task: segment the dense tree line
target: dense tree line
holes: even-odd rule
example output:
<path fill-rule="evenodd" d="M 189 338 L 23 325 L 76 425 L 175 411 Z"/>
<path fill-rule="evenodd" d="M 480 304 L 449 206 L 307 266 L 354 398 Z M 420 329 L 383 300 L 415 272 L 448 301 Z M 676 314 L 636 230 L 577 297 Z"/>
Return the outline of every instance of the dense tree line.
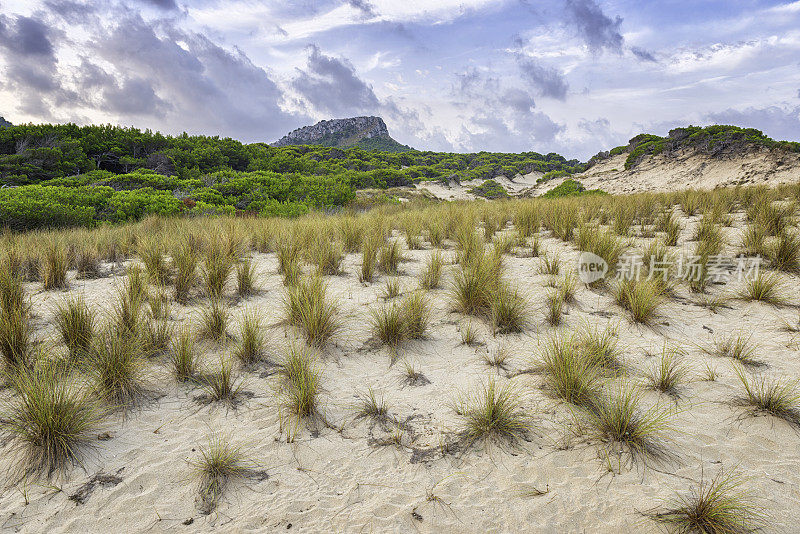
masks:
<path fill-rule="evenodd" d="M 581 169 L 580 163 L 552 153 L 544 155 L 532 151 L 516 154 L 482 152 L 465 154 L 413 151 L 394 153 L 353 147 L 345 149 L 317 146 L 272 147 L 263 143 L 245 144 L 229 138 L 181 135 L 173 137 L 150 131 L 106 125 L 91 126 L 34 124 L 0 128 L 0 225 L 20 229 L 48 226 L 92 225 L 98 222 L 133 220 L 149 213 L 232 213 L 240 211 L 272 215 L 294 216 L 315 209 L 326 209 L 345 205 L 354 199 L 356 189 L 407 186 L 426 180 L 450 180 L 465 181 L 515 175 L 533 171 L 569 174 Z"/>

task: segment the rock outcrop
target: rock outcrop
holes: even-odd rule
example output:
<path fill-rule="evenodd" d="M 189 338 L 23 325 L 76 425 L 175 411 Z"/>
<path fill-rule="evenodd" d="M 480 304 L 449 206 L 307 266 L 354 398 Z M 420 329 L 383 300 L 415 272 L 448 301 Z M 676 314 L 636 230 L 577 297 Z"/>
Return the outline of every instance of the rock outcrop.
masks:
<path fill-rule="evenodd" d="M 359 146 L 363 148 L 377 148 L 382 150 L 395 151 L 409 150 L 410 148 L 399 143 L 390 137 L 387 127 L 382 118 L 374 116 L 364 116 L 342 119 L 323 120 L 312 126 L 302 127 L 291 132 L 276 142 L 271 146 L 306 145 L 319 145 L 337 147 Z"/>

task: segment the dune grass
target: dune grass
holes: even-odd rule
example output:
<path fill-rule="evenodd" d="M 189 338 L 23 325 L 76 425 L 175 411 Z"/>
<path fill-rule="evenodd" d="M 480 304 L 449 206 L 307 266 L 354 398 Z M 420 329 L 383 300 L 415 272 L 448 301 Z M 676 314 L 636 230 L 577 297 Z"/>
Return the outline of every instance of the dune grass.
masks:
<path fill-rule="evenodd" d="M 545 253 L 540 256 L 541 260 L 539 273 L 555 276 L 559 274 L 561 266 L 560 256 L 556 253 L 552 254 Z"/>
<path fill-rule="evenodd" d="M 468 346 L 473 346 L 479 344 L 478 332 L 472 321 L 467 321 L 467 323 L 460 328 L 461 339 L 461 343 Z"/>
<path fill-rule="evenodd" d="M 491 254 L 483 254 L 462 264 L 460 269 L 455 270 L 450 290 L 450 294 L 455 310 L 468 315 L 485 315 L 489 312 L 493 295 L 498 288 L 502 269 L 500 265 Z"/>
<path fill-rule="evenodd" d="M 744 394 L 736 398 L 735 402 L 740 405 L 749 407 L 760 413 L 768 414 L 783 420 L 796 427 L 800 427 L 800 389 L 798 389 L 798 380 L 792 380 L 781 378 L 770 378 L 760 375 L 749 379 L 743 367 L 734 365 L 734 369 L 744 390 Z"/>
<path fill-rule="evenodd" d="M 355 419 L 368 419 L 375 423 L 384 424 L 390 420 L 389 405 L 385 400 L 383 394 L 377 396 L 373 388 L 369 388 L 367 392 L 359 395 L 355 408 Z"/>
<path fill-rule="evenodd" d="M 212 372 L 204 375 L 201 381 L 201 386 L 211 401 L 225 403 L 231 405 L 235 405 L 241 390 L 241 384 L 235 371 L 232 359 L 222 356 L 220 359 L 218 368 Z"/>
<path fill-rule="evenodd" d="M 651 367 L 647 375 L 648 386 L 652 389 L 676 398 L 680 397 L 680 387 L 686 380 L 688 373 L 688 369 L 679 359 L 680 354 L 677 349 L 665 346 L 662 350 L 661 354 L 657 361 Z"/>
<path fill-rule="evenodd" d="M 800 271 L 800 233 L 791 231 L 787 229 L 782 231 L 778 236 L 774 243 L 766 251 L 766 256 L 768 257 L 775 269 L 786 272 L 793 273 Z"/>
<path fill-rule="evenodd" d="M 233 446 L 226 440 L 219 436 L 211 435 L 208 446 L 200 448 L 200 458 L 189 463 L 193 468 L 194 475 L 198 483 L 201 502 L 201 511 L 205 514 L 209 514 L 214 511 L 227 486 L 234 480 L 245 478 L 250 469 L 249 464 L 241 448 Z"/>
<path fill-rule="evenodd" d="M 200 311 L 200 325 L 198 333 L 202 337 L 219 342 L 224 340 L 228 337 L 227 328 L 230 315 L 229 309 L 223 300 L 215 298 L 209 301 L 207 306 L 203 307 Z"/>
<path fill-rule="evenodd" d="M 92 448 L 103 413 L 91 396 L 90 392 L 60 374 L 55 366 L 47 366 L 38 370 L 21 370 L 10 375 L 11 387 L 17 393 L 2 405 L 2 433 L 12 446 L 4 452 L 14 459 L 12 471 L 16 476 L 40 479 L 49 479 L 65 473 L 69 467 L 81 464 L 86 452 Z"/>
<path fill-rule="evenodd" d="M 173 279 L 174 297 L 177 302 L 186 305 L 190 291 L 194 288 L 197 282 L 197 274 L 198 256 L 190 245 L 186 243 L 175 249 L 172 255 L 175 268 L 175 274 Z"/>
<path fill-rule="evenodd" d="M 204 257 L 203 267 L 201 270 L 201 281 L 206 295 L 216 300 L 222 298 L 230 276 L 234 264 L 233 260 L 221 242 L 214 240 L 209 244 Z"/>
<path fill-rule="evenodd" d="M 386 303 L 371 311 L 371 324 L 373 332 L 377 339 L 382 343 L 391 347 L 396 347 L 406 338 L 406 326 L 404 318 L 403 310 L 399 304 L 395 303 Z"/>
<path fill-rule="evenodd" d="M 377 263 L 378 269 L 381 273 L 394 275 L 398 273 L 399 265 L 403 258 L 402 248 L 400 243 L 397 241 L 390 241 L 382 244 L 378 249 L 378 258 Z"/>
<path fill-rule="evenodd" d="M 552 326 L 557 326 L 561 324 L 564 305 L 565 303 L 563 292 L 554 289 L 547 292 L 545 303 L 545 320 Z"/>
<path fill-rule="evenodd" d="M 345 257 L 339 244 L 331 239 L 326 235 L 321 235 L 313 243 L 308 252 L 308 258 L 309 262 L 316 267 L 318 273 L 322 275 L 339 275 L 341 263 Z"/>
<path fill-rule="evenodd" d="M 365 238 L 361 246 L 362 258 L 361 269 L 359 275 L 359 281 L 362 283 L 371 283 L 374 279 L 377 260 L 378 244 L 377 238 L 370 236 L 369 238 Z"/>
<path fill-rule="evenodd" d="M 252 366 L 264 357 L 266 348 L 266 339 L 263 333 L 262 328 L 263 318 L 256 310 L 247 310 L 240 320 L 239 325 L 238 334 L 239 342 L 235 352 L 236 357 L 243 366 Z"/>
<path fill-rule="evenodd" d="M 743 332 L 729 334 L 727 337 L 716 340 L 712 351 L 707 351 L 722 357 L 729 357 L 744 365 L 757 367 L 765 364 L 756 357 L 757 347 L 752 341 L 752 334 L 749 335 Z"/>
<path fill-rule="evenodd" d="M 106 329 L 97 336 L 93 345 L 91 357 L 88 362 L 90 375 L 93 381 L 94 389 L 98 396 L 115 407 L 122 407 L 134 405 L 145 393 L 145 376 L 146 368 L 141 341 L 139 337 L 129 337 L 117 330 Z"/>
<path fill-rule="evenodd" d="M 673 412 L 661 408 L 658 404 L 643 409 L 641 405 L 642 392 L 630 383 L 622 382 L 613 386 L 605 394 L 600 396 L 591 410 L 585 411 L 590 435 L 601 441 L 609 444 L 619 454 L 628 454 L 633 462 L 640 461 L 645 463 L 652 461 L 661 462 L 674 456 L 667 448 L 667 431 L 671 430 L 670 418 Z"/>
<path fill-rule="evenodd" d="M 759 532 L 767 521 L 762 508 L 752 503 L 752 498 L 742 489 L 743 479 L 734 472 L 726 472 L 722 470 L 710 480 L 704 479 L 686 494 L 678 495 L 664 505 L 662 510 L 651 511 L 647 515 L 653 520 L 666 526 L 670 531 L 682 533 L 723 534 L 743 534 Z"/>
<path fill-rule="evenodd" d="M 397 297 L 401 294 L 400 283 L 397 277 L 386 280 L 383 291 L 382 296 L 383 299 L 388 301 Z"/>
<path fill-rule="evenodd" d="M 786 289 L 781 279 L 777 274 L 761 271 L 754 277 L 745 279 L 743 287 L 739 290 L 739 297 L 744 300 L 749 301 L 757 301 L 762 302 L 776 306 L 781 306 L 787 304 Z"/>
<path fill-rule="evenodd" d="M 0 309 L 0 352 L 8 369 L 14 369 L 26 364 L 32 347 L 32 329 L 30 324 L 29 313 L 27 303 L 5 310 Z"/>
<path fill-rule="evenodd" d="M 68 258 L 62 243 L 55 242 L 46 247 L 44 253 L 44 268 L 42 274 L 42 284 L 45 291 L 57 289 L 65 289 L 68 287 L 67 278 L 67 273 L 69 266 Z"/>
<path fill-rule="evenodd" d="M 247 258 L 238 263 L 236 267 L 236 271 L 237 293 L 240 298 L 245 298 L 257 292 L 256 282 L 257 276 L 255 271 L 255 267 L 251 259 Z"/>
<path fill-rule="evenodd" d="M 521 403 L 522 397 L 519 391 L 509 383 L 501 387 L 497 385 L 494 379 L 490 378 L 486 384 L 478 391 L 471 395 L 462 396 L 457 402 L 455 409 L 456 413 L 462 420 L 463 434 L 471 443 L 479 440 L 488 441 L 495 441 L 509 444 L 513 444 L 524 438 L 532 428 L 532 421 L 522 408 Z"/>
<path fill-rule="evenodd" d="M 632 320 L 637 323 L 648 324 L 652 323 L 656 317 L 656 313 L 663 300 L 663 294 L 662 289 L 655 281 L 644 279 L 640 280 L 632 279 L 624 279 L 619 281 L 613 289 L 613 294 L 616 301 L 621 307 L 629 312 Z"/>
<path fill-rule="evenodd" d="M 425 267 L 420 274 L 419 279 L 420 288 L 427 290 L 430 290 L 438 288 L 440 284 L 443 265 L 443 258 L 440 250 L 436 248 L 428 257 L 426 261 Z"/>
<path fill-rule="evenodd" d="M 585 357 L 605 374 L 613 376 L 621 374 L 624 370 L 624 366 L 621 360 L 621 351 L 618 346 L 618 342 L 615 329 L 612 325 L 608 325 L 602 330 L 597 326 L 592 326 L 587 323 L 578 331 L 575 341 Z"/>
<path fill-rule="evenodd" d="M 318 397 L 321 385 L 322 372 L 318 365 L 312 352 L 304 347 L 292 346 L 281 365 L 281 374 L 284 380 L 281 389 L 284 404 L 293 417 L 302 418 L 312 417 L 321 413 L 321 409 Z"/>
<path fill-rule="evenodd" d="M 172 341 L 170 349 L 170 360 L 173 373 L 177 381 L 184 382 L 193 379 L 197 373 L 197 366 L 198 356 L 195 341 L 195 335 L 190 326 L 185 326 L 180 329 L 175 337 Z"/>
<path fill-rule="evenodd" d="M 288 289 L 284 299 L 284 306 L 287 320 L 289 324 L 298 328 L 308 344 L 320 348 L 324 347 L 335 334 L 341 329 L 342 325 L 339 316 L 339 309 L 335 300 L 328 296 L 327 291 L 328 286 L 320 276 L 312 276 L 298 282 L 295 286 Z"/>
<path fill-rule="evenodd" d="M 423 339 L 428 329 L 431 319 L 431 306 L 430 301 L 425 291 L 418 290 L 410 293 L 404 298 L 401 305 L 405 336 L 411 339 Z"/>
<path fill-rule="evenodd" d="M 580 349 L 580 342 L 573 336 L 567 336 L 556 334 L 546 341 L 543 348 L 540 361 L 537 365 L 544 374 L 544 386 L 552 395 L 574 405 L 590 408 L 596 404 L 600 390 L 601 369 L 596 360 Z"/>
<path fill-rule="evenodd" d="M 171 273 L 171 267 L 166 257 L 163 243 L 159 240 L 155 238 L 151 238 L 142 242 L 139 247 L 139 255 L 145 268 L 150 283 L 162 285 L 168 283 Z"/>
<path fill-rule="evenodd" d="M 494 332 L 502 334 L 522 332 L 528 323 L 529 313 L 529 306 L 527 301 L 518 289 L 512 288 L 509 284 L 501 283 L 491 297 L 490 304 L 490 312 L 491 322 Z"/>

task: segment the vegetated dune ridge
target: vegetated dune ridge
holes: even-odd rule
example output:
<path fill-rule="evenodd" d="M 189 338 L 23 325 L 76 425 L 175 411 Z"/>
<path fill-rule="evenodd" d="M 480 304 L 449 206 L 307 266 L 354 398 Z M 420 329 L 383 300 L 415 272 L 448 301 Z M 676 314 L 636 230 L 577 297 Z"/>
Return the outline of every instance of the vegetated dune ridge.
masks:
<path fill-rule="evenodd" d="M 511 196 L 538 197 L 569 179 L 577 180 L 587 189 L 600 189 L 612 194 L 627 194 L 645 192 L 672 192 L 690 189 L 711 189 L 741 185 L 764 185 L 771 186 L 796 183 L 800 178 L 800 154 L 771 150 L 762 150 L 725 158 L 717 158 L 692 152 L 679 156 L 658 155 L 649 157 L 630 170 L 624 169 L 628 153 L 619 154 L 599 162 L 583 172 L 568 176 L 556 178 L 537 184 L 543 173 L 536 172 L 511 178 L 499 177 L 494 179 L 503 186 Z M 482 179 L 459 184 L 452 182 L 447 185 L 436 183 L 417 183 L 417 189 L 426 189 L 437 197 L 446 200 L 479 198 L 469 192 L 470 188 L 482 184 Z"/>
<path fill-rule="evenodd" d="M 257 294 L 239 299 L 233 275 L 224 294 L 231 312 L 227 342 L 201 341 L 201 369 L 217 370 L 221 356 L 231 357 L 239 342 L 237 325 L 246 310 L 261 312 L 267 343 L 265 361 L 251 368 L 235 368 L 245 391 L 236 407 L 198 401 L 204 390 L 191 383 L 176 383 L 165 355 L 149 359 L 145 378 L 150 394 L 139 405 L 105 417 L 83 468 L 71 468 L 65 481 L 6 484 L 0 496 L 0 522 L 4 530 L 26 532 L 193 531 L 216 532 L 659 532 L 658 525 L 645 515 L 724 470 L 743 475 L 742 488 L 765 514 L 764 532 L 792 532 L 800 522 L 800 436 L 795 425 L 768 415 L 756 416 L 733 400 L 744 391 L 730 358 L 715 354 L 717 345 L 737 333 L 747 336 L 761 365 L 748 368 L 745 376 L 800 377 L 799 337 L 785 327 L 798 324 L 800 277 L 778 272 L 788 307 L 734 299 L 742 284 L 710 285 L 704 293 L 693 293 L 682 282 L 662 297 L 650 324 L 636 323 L 614 300 L 611 287 L 576 287 L 575 301 L 565 304 L 560 326 L 544 320 L 553 277 L 543 273 L 547 259 L 558 259 L 563 274 L 574 270 L 577 247 L 556 237 L 562 216 L 585 208 L 589 217 L 602 217 L 602 204 L 616 199 L 596 197 L 538 203 L 539 216 L 546 227 L 520 240 L 503 256 L 503 278 L 531 305 L 522 333 L 493 334 L 492 321 L 455 312 L 450 288 L 459 270 L 457 241 L 449 238 L 441 243 L 445 264 L 439 288 L 430 290 L 431 323 L 424 337 L 390 348 L 377 341 L 370 325 L 371 311 L 383 306 L 388 283 L 398 280 L 402 300 L 419 286 L 419 277 L 434 252 L 427 229 L 461 220 L 466 228 L 500 228 L 486 254 L 520 232 L 524 209 L 537 201 L 445 205 L 423 211 L 371 212 L 356 219 L 368 228 L 386 216 L 404 255 L 397 277 L 378 273 L 372 283 L 359 283 L 362 254 L 346 253 L 337 275 L 325 276 L 329 297 L 339 304 L 342 328 L 318 355 L 322 388 L 318 399 L 328 425 L 301 420 L 289 426 L 278 367 L 292 345 L 303 345 L 297 329 L 285 324 L 282 306 L 286 293 L 275 252 L 244 251 L 257 272 Z M 544 387 L 545 374 L 534 371 L 553 335 L 577 332 L 586 327 L 613 332 L 625 375 L 604 378 L 604 388 L 628 382 L 642 388 L 641 412 L 657 405 L 670 425 L 656 436 L 670 454 L 664 461 L 616 454 L 608 442 L 587 436 L 583 409 L 560 400 Z M 65 232 L 60 239 L 88 248 L 119 231 L 120 239 L 186 238 L 216 232 L 254 244 L 266 234 L 276 247 L 288 236 L 280 230 L 296 224 L 309 243 L 328 239 L 324 219 L 301 219 L 297 222 L 223 219 L 152 220 L 124 229 Z M 70 270 L 68 290 L 44 291 L 40 282 L 27 282 L 35 338 L 46 343 L 53 358 L 63 351 L 53 323 L 55 306 L 70 296 L 82 296 L 100 321 L 109 314 L 128 267 L 140 262 L 133 256 L 122 265 L 103 262 L 100 279 L 78 280 Z M 466 448 L 457 439 L 465 424 L 455 409 L 461 396 L 477 396 L 491 380 L 520 394 L 520 411 L 533 420 L 531 432 L 515 443 L 477 441 Z M 242 449 L 257 475 L 229 483 L 212 513 L 201 513 L 192 465 L 213 432 Z M 648 376 L 665 346 L 676 348 L 687 371 L 674 396 L 647 389 Z M 635 250 L 643 250 L 662 234 L 647 231 L 659 208 L 642 198 L 626 239 Z M 187 305 L 170 302 L 169 325 L 197 327 L 210 299 L 197 287 Z M 736 254 L 747 224 L 742 207 L 736 207 L 717 227 L 726 239 L 724 253 Z M 356 418 L 358 399 L 370 389 L 389 403 L 388 424 Z M 682 228 L 674 252 L 697 245 L 692 239 L 703 218 L 676 209 Z M 427 378 L 416 385 L 405 384 L 405 361 Z M 23 236 L 19 246 L 53 242 L 50 234 Z M 489 367 L 484 360 L 502 350 L 509 356 L 502 367 Z M 4 442 L 1 463 L 5 474 L 12 445 Z M 478 340 L 471 346 L 461 342 L 471 326 Z M 3 402 L 14 398 L 12 389 L 0 390 Z M 716 200 L 699 202 L 711 210 Z"/>
<path fill-rule="evenodd" d="M 613 194 L 622 194 L 642 192 L 661 192 L 680 191 L 692 188 L 701 189 L 710 189 L 740 185 L 765 185 L 772 186 L 795 183 L 800 179 L 800 154 L 767 149 L 723 158 L 688 152 L 678 156 L 657 155 L 648 158 L 629 170 L 625 170 L 626 153 L 620 154 L 598 163 L 587 170 L 569 177 L 579 181 L 588 189 L 600 189 Z M 536 186 L 531 192 L 536 196 L 549 190 L 563 182 L 563 177 Z"/>

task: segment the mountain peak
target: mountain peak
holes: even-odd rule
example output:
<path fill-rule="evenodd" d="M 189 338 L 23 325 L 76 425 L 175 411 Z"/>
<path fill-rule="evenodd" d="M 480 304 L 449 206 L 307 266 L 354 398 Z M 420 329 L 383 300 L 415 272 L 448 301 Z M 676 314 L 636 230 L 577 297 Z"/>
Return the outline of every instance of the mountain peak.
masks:
<path fill-rule="evenodd" d="M 385 151 L 398 152 L 411 150 L 411 148 L 401 144 L 390 137 L 386 124 L 381 117 L 373 116 L 360 116 L 350 118 L 323 120 L 312 126 L 307 126 L 294 130 L 276 142 L 271 146 L 306 145 L 319 145 L 335 147 L 345 147 L 356 146 L 366 149 L 377 149 Z"/>

